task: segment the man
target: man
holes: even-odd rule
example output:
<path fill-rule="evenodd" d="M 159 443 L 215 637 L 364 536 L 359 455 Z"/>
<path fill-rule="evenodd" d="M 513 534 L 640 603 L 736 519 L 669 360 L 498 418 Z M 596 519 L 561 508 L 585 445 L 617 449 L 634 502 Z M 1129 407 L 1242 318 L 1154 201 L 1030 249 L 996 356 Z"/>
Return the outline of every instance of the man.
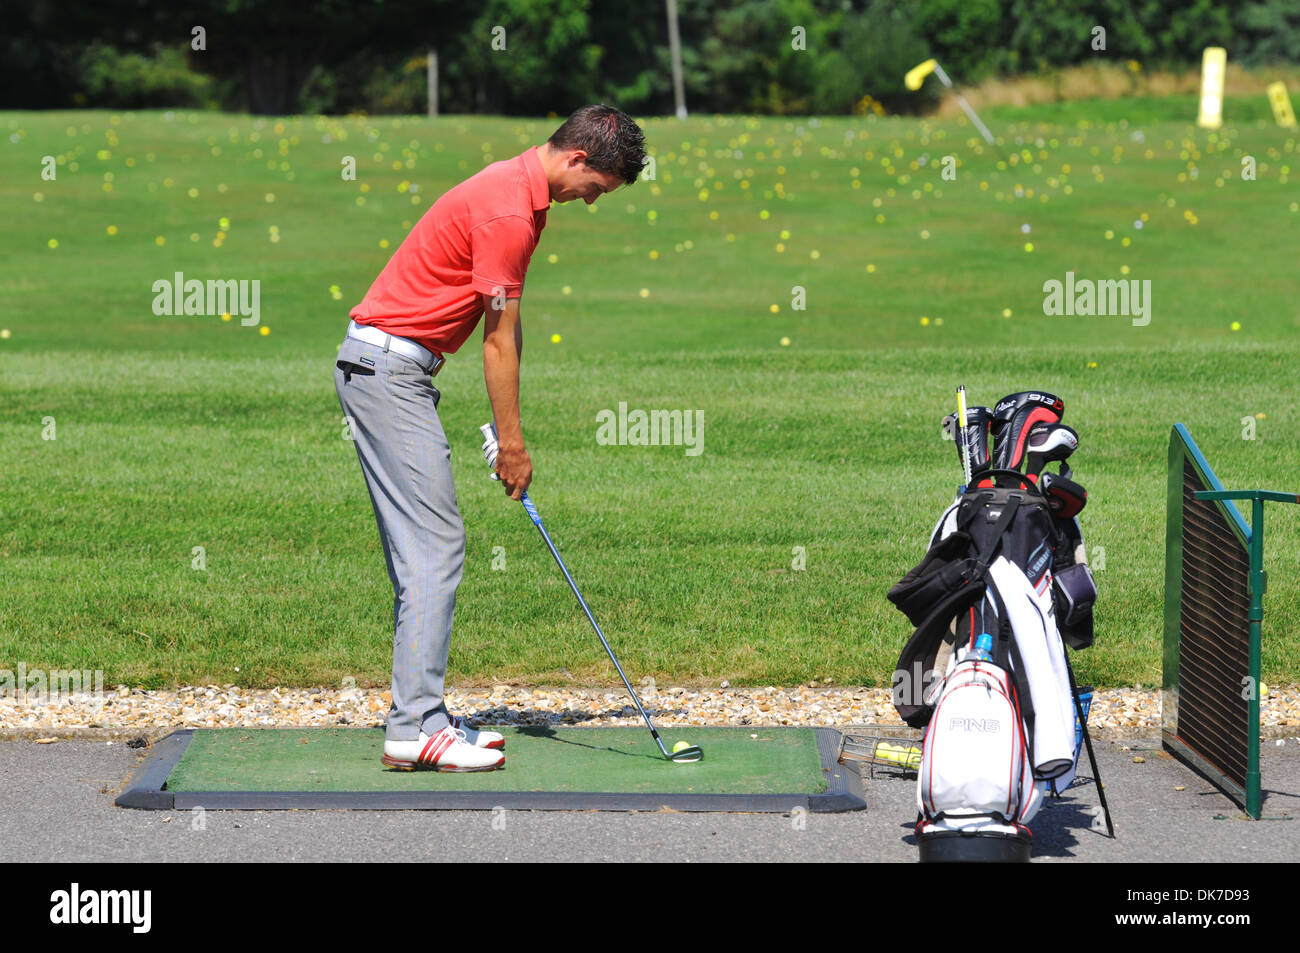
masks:
<path fill-rule="evenodd" d="M 395 596 L 392 702 L 387 721 L 383 764 L 403 770 L 481 771 L 504 766 L 502 734 L 476 730 L 446 710 L 443 695 L 456 589 L 462 576 L 465 535 L 452 480 L 449 445 L 436 410 L 441 395 L 430 380 L 484 319 L 483 368 L 501 447 L 494 467 L 511 499 L 519 500 L 534 475 L 523 437 L 519 411 L 520 303 L 526 270 L 546 222 L 549 202 L 596 201 L 600 195 L 635 181 L 645 160 L 641 130 L 621 111 L 601 104 L 579 108 L 543 145 L 487 167 L 443 195 L 418 222 L 351 314 L 348 332 L 338 354 L 334 380 L 367 483 Z"/>

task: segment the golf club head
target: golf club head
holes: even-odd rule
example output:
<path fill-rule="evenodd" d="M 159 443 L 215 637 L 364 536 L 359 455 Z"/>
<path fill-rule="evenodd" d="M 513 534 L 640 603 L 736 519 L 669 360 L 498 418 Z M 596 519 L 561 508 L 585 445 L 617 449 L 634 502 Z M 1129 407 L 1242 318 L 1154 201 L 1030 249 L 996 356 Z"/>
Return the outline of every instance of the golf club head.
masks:
<path fill-rule="evenodd" d="M 689 763 L 701 761 L 703 758 L 703 751 L 701 747 L 697 746 L 690 746 L 672 752 L 668 754 L 669 759 L 674 762 L 681 763 Z"/>
<path fill-rule="evenodd" d="M 972 473 L 990 467 L 990 427 L 992 419 L 992 413 L 989 408 L 983 406 L 967 407 L 967 415 L 965 433 L 966 444 L 969 449 Z M 953 437 L 960 460 L 962 450 L 961 443 L 954 428 L 957 415 L 953 413 L 946 416 L 943 420 L 943 429 Z"/>
<path fill-rule="evenodd" d="M 976 406 L 967 408 L 966 428 L 965 432 L 967 445 L 969 449 L 972 472 L 988 468 L 990 464 L 990 429 L 992 418 L 992 411 L 986 406 Z"/>
<path fill-rule="evenodd" d="M 1035 481 L 1047 462 L 1064 461 L 1078 448 L 1078 435 L 1071 427 L 1059 424 L 1037 424 L 1030 430 L 1026 444 L 1026 474 Z"/>
<path fill-rule="evenodd" d="M 1058 519 L 1072 519 L 1087 505 L 1087 492 L 1082 486 L 1065 477 L 1049 472 L 1042 474 L 1039 483 L 1040 491 L 1047 500 L 1054 517 Z"/>
<path fill-rule="evenodd" d="M 1000 469 L 1019 469 L 1024 458 L 1026 440 L 1030 429 L 1037 423 L 1058 423 L 1063 416 L 1064 406 L 1062 399 L 1054 395 L 1041 391 L 1027 391 L 1009 395 L 998 401 L 994 408 L 992 426 L 996 439 L 996 448 L 994 452 L 994 467 Z"/>

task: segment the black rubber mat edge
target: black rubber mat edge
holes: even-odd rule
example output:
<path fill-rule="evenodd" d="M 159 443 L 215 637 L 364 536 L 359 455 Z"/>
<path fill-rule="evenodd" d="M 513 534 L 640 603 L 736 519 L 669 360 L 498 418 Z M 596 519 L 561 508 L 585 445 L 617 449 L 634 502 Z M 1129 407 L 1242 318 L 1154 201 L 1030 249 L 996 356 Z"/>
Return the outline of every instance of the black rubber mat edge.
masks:
<path fill-rule="evenodd" d="M 114 801 L 115 806 L 126 808 L 161 810 L 174 809 L 174 794 L 165 789 L 166 781 L 187 750 L 194 734 L 193 729 L 184 729 L 173 732 L 154 744 L 151 751 L 132 777 L 124 790 Z"/>

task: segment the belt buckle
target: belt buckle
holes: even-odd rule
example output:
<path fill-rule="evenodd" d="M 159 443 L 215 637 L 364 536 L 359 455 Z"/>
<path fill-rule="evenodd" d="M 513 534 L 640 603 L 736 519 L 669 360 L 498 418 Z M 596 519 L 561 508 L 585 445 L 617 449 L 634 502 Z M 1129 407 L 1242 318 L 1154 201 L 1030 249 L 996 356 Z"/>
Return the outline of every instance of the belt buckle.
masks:
<path fill-rule="evenodd" d="M 430 372 L 430 377 L 435 377 L 439 372 L 445 363 L 445 358 L 440 355 L 434 354 L 434 362 Z"/>

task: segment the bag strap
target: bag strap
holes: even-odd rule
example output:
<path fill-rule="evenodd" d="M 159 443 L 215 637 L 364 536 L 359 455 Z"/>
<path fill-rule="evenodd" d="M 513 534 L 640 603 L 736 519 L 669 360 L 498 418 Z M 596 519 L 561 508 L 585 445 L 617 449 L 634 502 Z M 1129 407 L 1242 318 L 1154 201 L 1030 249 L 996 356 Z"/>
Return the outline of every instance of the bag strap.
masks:
<path fill-rule="evenodd" d="M 1008 499 L 998 520 L 995 524 L 991 543 L 987 553 L 981 552 L 976 570 L 982 577 L 994 557 L 1009 526 L 1024 498 L 1018 494 L 1012 494 Z M 986 497 L 991 500 L 990 494 Z"/>
<path fill-rule="evenodd" d="M 929 660 L 933 657 L 941 641 L 949 637 L 949 626 L 954 617 L 980 600 L 986 590 L 986 573 L 1000 542 L 1024 497 L 1014 493 L 1008 500 L 995 528 L 995 536 L 987 554 L 982 553 L 967 585 L 949 594 L 939 602 L 917 628 L 900 655 L 896 670 L 905 673 L 904 678 L 909 677 L 916 659 Z M 921 698 L 913 698 L 903 704 L 895 706 L 900 716 L 909 726 L 919 728 L 927 724 L 933 709 L 925 704 Z M 974 519 L 975 505 L 964 518 L 959 515 L 958 529 L 962 530 Z M 993 493 L 984 492 L 977 498 L 981 505 L 994 499 Z M 999 612 L 999 619 L 1005 619 L 1005 610 Z M 1009 667 L 1004 659 L 1000 664 L 1005 668 Z M 1011 638 L 1008 624 L 1006 640 Z"/>
<path fill-rule="evenodd" d="M 994 528 L 993 540 L 988 549 L 988 553 L 978 552 L 979 558 L 971 574 L 972 578 L 981 582 L 985 582 L 989 565 L 994 557 L 1007 530 L 1023 498 L 1017 494 L 1009 498 Z M 999 638 L 995 648 L 994 661 L 1003 668 L 1009 670 L 1007 646 L 1011 635 L 1004 607 L 999 599 L 996 605 L 1000 626 Z M 981 494 L 982 503 L 993 500 L 993 494 Z M 976 635 L 972 630 L 971 639 Z M 969 525 L 970 519 L 965 524 Z"/>
<path fill-rule="evenodd" d="M 912 678 L 916 664 L 920 662 L 922 676 L 926 665 L 933 660 L 941 642 L 948 638 L 952 619 L 983 597 L 986 590 L 983 580 L 977 580 L 943 598 L 916 629 L 902 651 L 896 666 L 896 677 L 900 672 L 910 691 L 901 704 L 896 701 L 895 706 L 902 720 L 913 728 L 922 728 L 928 723 L 933 708 L 924 702 L 924 688 L 907 682 Z"/>
<path fill-rule="evenodd" d="M 956 531 L 965 531 L 973 520 L 976 512 L 980 509 L 982 504 L 991 501 L 995 498 L 991 492 L 982 492 L 975 496 L 972 505 L 966 507 L 966 513 L 962 513 L 961 506 L 957 509 Z"/>
<path fill-rule="evenodd" d="M 992 599 L 998 616 L 998 634 L 994 647 L 994 661 L 1008 672 L 1015 694 L 1015 704 L 1026 734 L 1024 739 L 1027 755 L 1032 762 L 1032 743 L 1035 714 L 1027 673 L 1014 634 L 1004 598 L 994 585 L 988 585 L 987 596 Z"/>

